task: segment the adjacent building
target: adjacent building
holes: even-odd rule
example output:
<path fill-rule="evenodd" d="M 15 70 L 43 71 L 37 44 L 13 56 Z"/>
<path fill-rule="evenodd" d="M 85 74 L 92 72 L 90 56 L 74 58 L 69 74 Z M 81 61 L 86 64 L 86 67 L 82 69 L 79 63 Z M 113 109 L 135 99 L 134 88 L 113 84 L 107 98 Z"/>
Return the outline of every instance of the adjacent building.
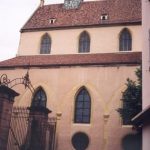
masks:
<path fill-rule="evenodd" d="M 133 123 L 137 126 L 141 128 L 143 128 L 143 150 L 149 150 L 150 145 L 149 141 L 150 135 L 150 121 L 149 117 L 150 113 L 150 100 L 149 102 L 150 94 L 149 90 L 150 76 L 150 21 L 149 17 L 150 9 L 150 1 L 148 0 L 142 0 L 142 50 L 143 48 L 142 55 L 142 65 L 143 81 L 143 85 L 142 83 L 143 89 L 143 97 L 142 95 L 143 103 L 143 111 L 140 113 L 134 118 L 133 119 Z"/>

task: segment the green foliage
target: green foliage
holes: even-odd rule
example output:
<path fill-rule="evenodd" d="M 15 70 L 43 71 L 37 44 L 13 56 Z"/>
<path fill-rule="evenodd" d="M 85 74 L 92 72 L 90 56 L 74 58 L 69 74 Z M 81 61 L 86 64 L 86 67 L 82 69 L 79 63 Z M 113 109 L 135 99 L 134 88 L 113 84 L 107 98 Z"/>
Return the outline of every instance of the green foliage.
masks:
<path fill-rule="evenodd" d="M 126 125 L 131 124 L 131 119 L 136 115 L 142 110 L 142 73 L 141 68 L 142 67 L 136 69 L 135 73 L 137 77 L 137 81 L 132 81 L 132 80 L 128 78 L 127 81 L 126 85 L 127 87 L 125 91 L 123 92 L 122 93 L 122 99 L 121 99 L 123 102 L 123 106 L 122 108 L 118 108 L 117 110 L 121 116 L 123 120 L 123 124 Z"/>

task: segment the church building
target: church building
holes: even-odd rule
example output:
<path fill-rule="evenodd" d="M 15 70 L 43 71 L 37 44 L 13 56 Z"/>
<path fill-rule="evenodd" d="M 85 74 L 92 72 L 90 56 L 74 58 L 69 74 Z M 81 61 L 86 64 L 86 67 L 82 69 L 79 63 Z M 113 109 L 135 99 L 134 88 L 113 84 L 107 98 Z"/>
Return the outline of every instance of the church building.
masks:
<path fill-rule="evenodd" d="M 135 70 L 141 65 L 142 53 L 142 29 L 141 22 L 142 18 L 141 9 L 141 0 L 98 0 L 94 1 L 72 0 L 66 0 L 61 4 L 55 4 L 45 5 L 44 0 L 41 0 L 39 7 L 38 7 L 20 30 L 20 40 L 16 57 L 0 62 L 0 74 L 7 74 L 10 80 L 22 77 L 28 71 L 34 90 L 32 94 L 28 88 L 25 89 L 21 86 L 16 86 L 12 88 L 20 94 L 15 100 L 14 107 L 29 107 L 32 105 L 45 107 L 51 110 L 49 117 L 57 117 L 57 121 L 54 150 L 125 150 L 123 142 L 127 135 L 132 134 L 134 135 L 136 131 L 132 131 L 132 126 L 121 118 L 116 110 L 123 106 L 122 97 L 122 93 L 126 88 L 126 81 L 128 77 L 136 82 Z M 44 150 L 50 150 L 48 147 Z"/>

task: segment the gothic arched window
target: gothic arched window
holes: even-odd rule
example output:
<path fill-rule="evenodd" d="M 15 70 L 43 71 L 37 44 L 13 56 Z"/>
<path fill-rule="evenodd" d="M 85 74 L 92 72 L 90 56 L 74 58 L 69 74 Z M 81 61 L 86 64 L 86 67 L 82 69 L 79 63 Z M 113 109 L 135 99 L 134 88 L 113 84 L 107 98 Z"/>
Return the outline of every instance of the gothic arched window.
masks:
<path fill-rule="evenodd" d="M 46 107 L 46 105 L 47 99 L 46 94 L 42 88 L 40 87 L 35 93 L 33 97 L 31 106 L 38 107 Z"/>
<path fill-rule="evenodd" d="M 82 88 L 77 95 L 75 101 L 75 107 L 74 122 L 77 123 L 90 123 L 91 109 L 91 100 L 90 96 L 88 92 L 85 88 Z"/>
<path fill-rule="evenodd" d="M 40 54 L 49 54 L 51 49 L 51 40 L 50 36 L 46 33 L 47 34 L 44 34 L 41 40 Z"/>
<path fill-rule="evenodd" d="M 131 34 L 127 28 L 126 28 L 122 30 L 120 34 L 119 41 L 119 50 L 122 51 L 131 51 L 132 49 L 132 38 Z"/>
<path fill-rule="evenodd" d="M 90 38 L 89 34 L 85 31 L 81 33 L 79 40 L 79 53 L 90 52 Z"/>

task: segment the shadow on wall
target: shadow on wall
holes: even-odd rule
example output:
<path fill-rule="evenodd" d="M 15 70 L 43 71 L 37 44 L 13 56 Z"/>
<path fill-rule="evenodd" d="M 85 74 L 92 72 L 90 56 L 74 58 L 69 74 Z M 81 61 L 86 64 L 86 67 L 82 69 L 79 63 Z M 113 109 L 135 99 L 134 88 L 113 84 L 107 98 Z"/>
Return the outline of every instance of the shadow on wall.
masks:
<path fill-rule="evenodd" d="M 140 131 L 139 133 L 133 134 L 129 134 L 125 136 L 122 140 L 122 144 L 123 150 L 142 150 L 142 134 Z"/>

